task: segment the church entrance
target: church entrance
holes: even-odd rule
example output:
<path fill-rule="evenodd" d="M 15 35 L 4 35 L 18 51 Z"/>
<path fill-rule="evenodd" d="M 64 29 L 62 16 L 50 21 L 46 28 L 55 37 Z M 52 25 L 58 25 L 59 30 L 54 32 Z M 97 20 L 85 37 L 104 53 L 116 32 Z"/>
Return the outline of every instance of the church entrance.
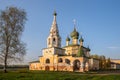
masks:
<path fill-rule="evenodd" d="M 48 71 L 50 70 L 49 66 L 45 66 L 45 70 Z"/>
<path fill-rule="evenodd" d="M 73 63 L 73 71 L 79 71 L 80 69 L 80 61 L 79 60 L 75 60 Z"/>

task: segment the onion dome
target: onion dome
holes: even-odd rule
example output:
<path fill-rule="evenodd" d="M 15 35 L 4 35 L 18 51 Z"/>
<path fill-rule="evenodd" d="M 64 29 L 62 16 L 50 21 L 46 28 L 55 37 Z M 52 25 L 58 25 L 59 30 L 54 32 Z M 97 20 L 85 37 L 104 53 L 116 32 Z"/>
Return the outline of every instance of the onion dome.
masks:
<path fill-rule="evenodd" d="M 89 45 L 87 48 L 87 51 L 90 51 Z"/>
<path fill-rule="evenodd" d="M 78 39 L 79 38 L 79 34 L 76 30 L 76 28 L 74 28 L 73 32 L 71 34 L 71 38 Z"/>
<path fill-rule="evenodd" d="M 84 42 L 84 38 L 83 40 L 82 35 L 79 41 L 82 42 Z"/>
<path fill-rule="evenodd" d="M 70 41 L 70 38 L 68 37 L 67 36 L 66 41 Z"/>
<path fill-rule="evenodd" d="M 55 16 L 57 16 L 57 14 L 55 10 L 53 14 Z"/>

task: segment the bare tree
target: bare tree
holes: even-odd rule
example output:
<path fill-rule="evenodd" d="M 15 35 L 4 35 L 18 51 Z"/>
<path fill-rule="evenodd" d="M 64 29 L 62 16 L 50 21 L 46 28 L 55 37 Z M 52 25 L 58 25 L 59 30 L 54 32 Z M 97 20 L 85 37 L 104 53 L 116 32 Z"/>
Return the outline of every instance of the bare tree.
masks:
<path fill-rule="evenodd" d="M 21 9 L 14 7 L 7 7 L 5 10 L 0 12 L 0 60 L 2 60 L 4 65 L 4 71 L 6 74 L 7 70 L 7 65 L 8 61 L 17 60 L 22 60 L 23 56 L 26 54 L 25 43 L 24 44 L 21 40 L 21 36 L 24 29 L 24 25 L 26 20 L 26 12 L 22 9 Z"/>

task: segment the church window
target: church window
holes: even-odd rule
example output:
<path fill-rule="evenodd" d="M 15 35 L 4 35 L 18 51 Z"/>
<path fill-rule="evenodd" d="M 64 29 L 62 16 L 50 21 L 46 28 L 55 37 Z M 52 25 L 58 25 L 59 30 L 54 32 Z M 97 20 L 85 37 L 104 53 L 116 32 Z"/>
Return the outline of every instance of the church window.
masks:
<path fill-rule="evenodd" d="M 50 60 L 48 59 L 46 59 L 46 63 L 50 63 Z"/>
<path fill-rule="evenodd" d="M 59 58 L 58 61 L 60 63 L 64 62 L 63 61 L 62 58 Z"/>
<path fill-rule="evenodd" d="M 65 59 L 65 63 L 70 64 L 70 60 L 69 59 Z"/>
<path fill-rule="evenodd" d="M 53 40 L 54 41 L 56 41 L 54 37 Z"/>
<path fill-rule="evenodd" d="M 56 43 L 56 39 L 54 37 L 53 39 L 53 44 L 55 44 Z"/>

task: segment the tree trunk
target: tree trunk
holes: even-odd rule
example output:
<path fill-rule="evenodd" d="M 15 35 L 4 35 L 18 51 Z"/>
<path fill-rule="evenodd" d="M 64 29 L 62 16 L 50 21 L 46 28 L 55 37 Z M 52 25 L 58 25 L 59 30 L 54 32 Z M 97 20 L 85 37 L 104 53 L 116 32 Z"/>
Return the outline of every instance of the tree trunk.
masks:
<path fill-rule="evenodd" d="M 8 54 L 8 50 L 9 48 L 7 44 L 6 51 L 4 63 L 4 73 L 7 73 L 7 62 Z"/>
<path fill-rule="evenodd" d="M 7 73 L 7 68 L 6 70 L 7 66 L 7 63 L 5 58 L 4 65 L 4 73 Z"/>

